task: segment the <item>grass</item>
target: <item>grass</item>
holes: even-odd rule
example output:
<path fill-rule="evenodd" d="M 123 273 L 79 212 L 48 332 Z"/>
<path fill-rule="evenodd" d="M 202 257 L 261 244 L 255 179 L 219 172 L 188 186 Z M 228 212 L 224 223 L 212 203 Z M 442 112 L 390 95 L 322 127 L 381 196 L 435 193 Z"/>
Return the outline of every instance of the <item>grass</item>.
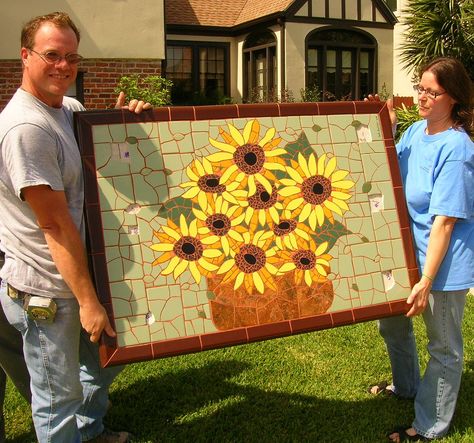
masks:
<path fill-rule="evenodd" d="M 385 434 L 397 424 L 410 424 L 413 414 L 412 402 L 368 395 L 367 388 L 373 383 L 390 378 L 390 369 L 382 339 L 378 335 L 376 322 L 360 324 L 246 345 L 130 365 L 126 367 L 114 383 L 111 390 L 112 407 L 107 417 L 107 424 L 114 429 L 126 429 L 135 435 L 135 442 L 297 442 L 340 443 L 345 442 L 368 443 L 386 441 Z M 465 352 L 465 369 L 456 413 L 450 434 L 439 442 L 445 443 L 474 442 L 474 415 L 471 410 L 474 392 L 474 298 L 469 295 L 464 322 Z M 34 441 L 29 408 L 9 383 L 5 408 L 8 441 L 19 443 Z M 426 339 L 421 318 L 417 318 L 415 323 L 423 367 L 426 362 Z"/>

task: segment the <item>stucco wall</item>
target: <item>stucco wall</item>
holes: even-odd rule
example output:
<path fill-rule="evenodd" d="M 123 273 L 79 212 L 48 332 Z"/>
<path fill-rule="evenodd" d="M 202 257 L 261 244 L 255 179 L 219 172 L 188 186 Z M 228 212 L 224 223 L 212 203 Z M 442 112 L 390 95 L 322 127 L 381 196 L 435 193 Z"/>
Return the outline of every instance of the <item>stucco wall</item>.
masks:
<path fill-rule="evenodd" d="M 397 0 L 397 10 L 395 14 L 399 22 L 395 25 L 394 34 L 394 51 L 393 55 L 394 75 L 394 90 L 393 88 L 394 95 L 407 96 L 415 96 L 412 86 L 412 72 L 410 73 L 405 69 L 402 66 L 399 60 L 400 52 L 401 52 L 400 47 L 404 40 L 403 34 L 404 30 L 402 10 L 407 7 L 407 0 Z"/>
<path fill-rule="evenodd" d="M 300 89 L 305 87 L 305 40 L 307 35 L 314 30 L 323 26 L 319 25 L 296 23 L 286 23 L 286 79 L 287 83 L 286 87 L 298 97 Z M 392 64 L 386 60 L 392 60 L 393 44 L 393 32 L 391 29 L 358 27 L 352 29 L 364 31 L 372 35 L 377 42 L 377 63 L 376 72 L 378 73 L 376 82 L 379 93 L 384 83 L 388 92 L 393 92 L 393 69 Z"/>
<path fill-rule="evenodd" d="M 164 59 L 165 48 L 164 35 L 164 0 L 23 0 L 9 1 L 3 0 L 0 9 L 0 59 L 18 59 L 20 48 L 20 32 L 24 23 L 34 16 L 55 11 L 63 11 L 68 13 L 81 31 L 80 53 L 86 58 L 142 58 Z"/>

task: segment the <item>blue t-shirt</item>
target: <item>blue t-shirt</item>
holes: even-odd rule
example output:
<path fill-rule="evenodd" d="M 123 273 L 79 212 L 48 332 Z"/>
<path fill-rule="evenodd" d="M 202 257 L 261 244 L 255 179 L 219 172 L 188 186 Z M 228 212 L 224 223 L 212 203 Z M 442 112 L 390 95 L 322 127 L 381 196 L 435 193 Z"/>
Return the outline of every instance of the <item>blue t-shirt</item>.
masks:
<path fill-rule="evenodd" d="M 466 289 L 474 286 L 474 144 L 463 130 L 450 129 L 434 135 L 425 134 L 426 121 L 422 120 L 412 125 L 404 134 L 397 146 L 399 162 L 415 245 L 420 273 L 424 266 L 429 237 L 435 216 L 440 215 L 458 218 L 454 228 L 448 249 L 433 283 L 433 289 L 446 291 Z"/>

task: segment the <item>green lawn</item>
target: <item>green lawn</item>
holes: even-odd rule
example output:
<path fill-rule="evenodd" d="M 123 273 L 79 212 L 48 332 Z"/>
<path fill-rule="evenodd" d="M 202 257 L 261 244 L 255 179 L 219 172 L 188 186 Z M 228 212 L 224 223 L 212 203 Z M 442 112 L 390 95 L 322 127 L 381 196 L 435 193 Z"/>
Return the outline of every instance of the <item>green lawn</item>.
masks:
<path fill-rule="evenodd" d="M 413 415 L 412 402 L 368 395 L 366 388 L 373 383 L 390 377 L 390 370 L 383 343 L 378 334 L 375 322 L 360 324 L 252 344 L 130 365 L 123 371 L 112 387 L 111 398 L 113 405 L 107 417 L 107 424 L 114 429 L 125 429 L 134 433 L 136 442 L 341 442 L 385 442 L 387 432 L 399 424 L 409 424 Z M 465 367 L 458 405 L 451 433 L 440 442 L 474 442 L 474 298 L 470 295 L 466 311 L 464 326 L 465 348 Z M 6 410 L 7 437 L 13 442 L 34 442 L 29 408 L 9 384 L 7 395 Z M 416 325 L 420 348 L 424 350 L 426 342 L 421 319 L 416 319 Z M 424 365 L 427 355 L 423 352 L 421 356 Z"/>

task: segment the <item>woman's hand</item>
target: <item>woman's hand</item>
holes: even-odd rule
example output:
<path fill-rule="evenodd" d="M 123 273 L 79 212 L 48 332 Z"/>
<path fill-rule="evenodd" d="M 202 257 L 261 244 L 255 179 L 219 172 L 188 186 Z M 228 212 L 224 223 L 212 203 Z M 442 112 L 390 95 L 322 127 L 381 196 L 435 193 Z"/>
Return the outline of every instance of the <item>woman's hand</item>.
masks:
<path fill-rule="evenodd" d="M 386 102 L 389 113 L 390 119 L 392 124 L 392 128 L 393 134 L 395 134 L 397 123 L 397 118 L 396 113 L 393 106 L 393 100 L 389 98 Z M 377 94 L 371 95 L 373 94 L 369 94 L 367 98 L 364 98 L 364 101 L 381 101 L 379 95 Z"/>
<path fill-rule="evenodd" d="M 423 275 L 419 282 L 413 287 L 410 295 L 407 300 L 407 304 L 411 305 L 410 309 L 406 315 L 408 317 L 412 317 L 423 313 L 428 303 L 429 296 L 431 291 L 432 281 L 424 276 Z"/>

